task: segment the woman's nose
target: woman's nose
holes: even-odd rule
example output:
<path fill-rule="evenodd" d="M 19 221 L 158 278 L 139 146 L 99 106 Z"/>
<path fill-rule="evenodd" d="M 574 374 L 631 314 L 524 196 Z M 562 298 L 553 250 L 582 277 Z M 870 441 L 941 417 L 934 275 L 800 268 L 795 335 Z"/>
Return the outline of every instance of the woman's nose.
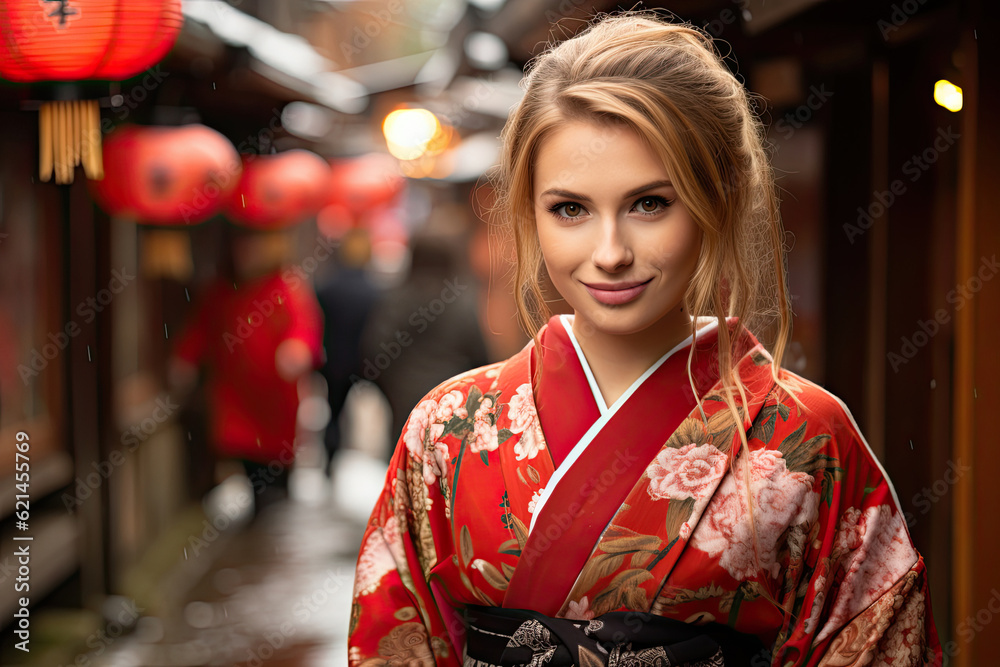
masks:
<path fill-rule="evenodd" d="M 634 258 L 631 246 L 618 220 L 610 216 L 606 216 L 600 221 L 599 232 L 595 238 L 595 245 L 592 257 L 593 262 L 596 266 L 609 273 L 615 272 L 631 264 Z"/>

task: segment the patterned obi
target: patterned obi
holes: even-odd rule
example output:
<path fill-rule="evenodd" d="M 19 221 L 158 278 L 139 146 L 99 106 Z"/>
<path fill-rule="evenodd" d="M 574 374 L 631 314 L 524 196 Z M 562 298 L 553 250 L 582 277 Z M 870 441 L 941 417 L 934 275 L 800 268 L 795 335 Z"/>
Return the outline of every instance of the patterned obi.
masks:
<path fill-rule="evenodd" d="M 770 664 L 770 653 L 756 636 L 742 633 L 716 623 L 697 625 L 641 612 L 609 612 L 589 621 L 547 617 L 534 611 L 469 605 L 464 616 L 468 630 L 464 667 L 561 667 L 575 665 L 583 667 L 765 667 Z"/>

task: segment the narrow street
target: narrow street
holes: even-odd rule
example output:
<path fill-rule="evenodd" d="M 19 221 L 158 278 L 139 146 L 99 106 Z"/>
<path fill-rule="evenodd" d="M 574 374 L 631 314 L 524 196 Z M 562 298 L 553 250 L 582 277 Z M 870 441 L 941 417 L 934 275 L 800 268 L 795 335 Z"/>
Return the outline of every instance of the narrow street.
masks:
<path fill-rule="evenodd" d="M 252 489 L 244 476 L 232 476 L 213 490 L 203 504 L 206 520 L 223 530 L 202 529 L 186 535 L 183 558 L 159 587 L 155 602 L 157 613 L 144 612 L 132 632 L 98 647 L 92 654 L 77 657 L 75 663 L 92 667 L 339 667 L 347 665 L 347 634 L 355 565 L 365 523 L 384 481 L 385 465 L 376 455 L 387 436 L 387 408 L 371 390 L 352 393 L 344 445 L 334 460 L 332 481 L 327 478 L 319 466 L 323 458 L 318 441 L 303 445 L 289 483 L 289 499 L 267 506 L 255 520 L 249 507 L 241 507 L 238 514 L 231 509 L 239 506 L 239 497 Z"/>

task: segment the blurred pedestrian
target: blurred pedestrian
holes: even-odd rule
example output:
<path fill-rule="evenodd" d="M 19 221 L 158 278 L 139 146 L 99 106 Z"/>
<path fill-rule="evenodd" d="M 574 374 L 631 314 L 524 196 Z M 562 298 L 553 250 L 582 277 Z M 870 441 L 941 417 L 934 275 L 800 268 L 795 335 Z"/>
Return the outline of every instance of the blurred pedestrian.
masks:
<path fill-rule="evenodd" d="M 326 470 L 328 477 L 332 475 L 330 463 L 340 446 L 342 428 L 340 420 L 349 391 L 362 372 L 362 336 L 379 296 L 378 289 L 369 277 L 366 269 L 371 256 L 370 240 L 365 230 L 351 230 L 342 238 L 337 252 L 338 266 L 335 273 L 317 288 L 317 296 L 324 315 L 324 345 L 326 360 L 319 372 L 326 378 L 331 416 L 324 435 L 324 443 L 328 458 Z"/>
<path fill-rule="evenodd" d="M 210 441 L 219 456 L 240 460 L 253 487 L 255 514 L 267 505 L 287 496 L 288 474 L 295 455 L 296 418 L 299 402 L 297 381 L 322 362 L 322 316 L 312 289 L 302 274 L 288 267 L 293 257 L 290 232 L 237 230 L 232 246 L 235 281 L 221 278 L 206 288 L 197 303 L 193 317 L 175 345 L 170 371 L 172 386 L 187 387 L 194 383 L 199 365 L 206 367 Z"/>
<path fill-rule="evenodd" d="M 362 368 L 359 377 L 374 382 L 386 396 L 392 412 L 391 446 L 401 434 L 408 415 L 424 394 L 439 383 L 469 368 L 485 364 L 489 359 L 479 319 L 478 291 L 459 263 L 459 249 L 447 238 L 417 235 L 411 242 L 412 256 L 410 274 L 402 284 L 387 291 L 377 305 L 364 336 Z M 385 454 L 387 460 L 391 453 L 389 449 Z"/>

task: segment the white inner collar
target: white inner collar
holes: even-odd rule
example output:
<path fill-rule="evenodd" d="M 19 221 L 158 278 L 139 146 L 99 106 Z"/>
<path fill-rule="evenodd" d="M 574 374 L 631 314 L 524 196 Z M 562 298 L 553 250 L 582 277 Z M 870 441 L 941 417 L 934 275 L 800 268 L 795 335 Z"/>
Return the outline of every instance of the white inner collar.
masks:
<path fill-rule="evenodd" d="M 603 416 L 609 412 L 614 413 L 620 405 L 631 396 L 652 373 L 673 354 L 691 344 L 694 336 L 690 335 L 653 363 L 618 399 L 612 407 L 608 406 L 600 390 L 593 372 L 573 330 L 573 315 L 562 314 L 558 317 L 575 350 L 586 377 L 593 396 L 600 413 Z M 706 325 L 698 329 L 699 335 L 711 332 L 719 324 L 715 318 L 698 318 L 699 322 L 707 321 Z"/>
<path fill-rule="evenodd" d="M 541 492 L 529 525 L 529 534 L 535 524 L 535 520 L 555 488 L 586 448 L 620 408 L 644 382 L 650 376 L 672 355 L 689 345 L 693 339 L 693 334 L 678 344 L 655 362 L 638 378 L 633 383 L 611 407 L 607 406 L 598 388 L 591 369 L 572 331 L 572 316 L 562 314 L 559 319 L 574 345 L 580 362 L 588 379 L 595 400 L 601 411 L 600 415 L 557 468 Z M 719 322 L 713 318 L 698 318 L 710 320 L 708 324 L 698 330 L 699 335 L 710 332 Z"/>

